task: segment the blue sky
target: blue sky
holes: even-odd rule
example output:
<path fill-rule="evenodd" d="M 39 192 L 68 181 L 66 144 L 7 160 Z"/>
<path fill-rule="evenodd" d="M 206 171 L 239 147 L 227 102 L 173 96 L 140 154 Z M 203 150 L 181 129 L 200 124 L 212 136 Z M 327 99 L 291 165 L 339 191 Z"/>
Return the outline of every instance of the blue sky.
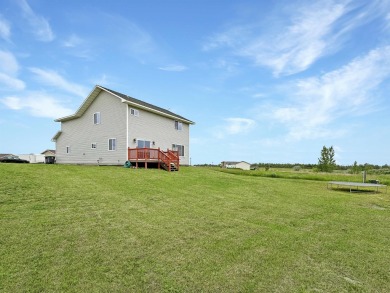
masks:
<path fill-rule="evenodd" d="M 0 153 L 38 153 L 55 147 L 51 139 L 61 126 L 53 119 L 74 113 L 96 84 L 101 85 L 170 110 L 196 122 L 191 128 L 190 143 L 191 160 L 193 164 L 218 163 L 224 160 L 244 160 L 249 162 L 302 163 L 317 163 L 323 145 L 335 147 L 337 163 L 347 165 L 357 163 L 390 164 L 390 98 L 390 1 L 342 1 L 275 1 L 169 0 L 165 1 L 89 0 L 1 0 L 0 5 Z"/>

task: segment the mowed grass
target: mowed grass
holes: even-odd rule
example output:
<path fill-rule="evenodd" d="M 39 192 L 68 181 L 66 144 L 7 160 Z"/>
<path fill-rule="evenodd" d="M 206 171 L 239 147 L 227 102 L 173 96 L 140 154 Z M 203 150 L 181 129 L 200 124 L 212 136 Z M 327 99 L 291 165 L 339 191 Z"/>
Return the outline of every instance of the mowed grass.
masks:
<path fill-rule="evenodd" d="M 271 178 L 234 175 L 203 168 L 187 167 L 174 174 L 159 170 L 129 169 L 118 167 L 0 164 L 0 292 L 7 292 L 390 292 L 390 195 L 385 193 L 351 193 L 340 190 L 328 190 L 324 181 Z"/>

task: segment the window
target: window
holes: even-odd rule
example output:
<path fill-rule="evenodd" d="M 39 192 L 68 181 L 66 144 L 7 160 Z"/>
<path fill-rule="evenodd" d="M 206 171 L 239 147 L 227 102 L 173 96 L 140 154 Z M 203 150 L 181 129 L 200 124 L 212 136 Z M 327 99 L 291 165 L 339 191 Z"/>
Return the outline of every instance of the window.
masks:
<path fill-rule="evenodd" d="M 173 143 L 172 148 L 174 151 L 178 151 L 179 155 L 180 156 L 184 156 L 184 145 L 180 145 L 174 144 Z"/>
<path fill-rule="evenodd" d="M 71 150 L 70 146 L 66 146 L 66 154 L 70 154 Z"/>
<path fill-rule="evenodd" d="M 93 114 L 93 120 L 95 125 L 98 124 L 102 123 L 101 122 L 101 119 L 100 112 L 97 112 Z"/>
<path fill-rule="evenodd" d="M 97 148 L 97 144 L 96 143 L 92 143 L 91 145 L 91 149 L 96 149 Z"/>
<path fill-rule="evenodd" d="M 109 138 L 108 143 L 109 147 L 108 148 L 109 151 L 115 151 L 116 149 L 116 139 L 114 138 L 110 139 Z"/>
<path fill-rule="evenodd" d="M 130 110 L 130 114 L 134 116 L 139 116 L 139 110 L 131 108 Z"/>
<path fill-rule="evenodd" d="M 175 122 L 175 129 L 178 130 L 182 130 L 182 122 L 176 121 Z"/>
<path fill-rule="evenodd" d="M 137 147 L 140 148 L 150 148 L 151 142 L 146 140 L 137 140 Z"/>

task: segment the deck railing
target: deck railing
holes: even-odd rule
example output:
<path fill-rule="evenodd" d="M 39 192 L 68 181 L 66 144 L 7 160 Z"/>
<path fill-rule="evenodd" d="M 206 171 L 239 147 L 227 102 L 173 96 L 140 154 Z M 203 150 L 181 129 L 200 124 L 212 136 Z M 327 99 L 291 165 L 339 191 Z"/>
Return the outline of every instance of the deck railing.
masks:
<path fill-rule="evenodd" d="M 159 169 L 162 162 L 165 168 L 169 171 L 171 170 L 171 164 L 174 164 L 175 168 L 179 171 L 179 156 L 177 151 L 173 151 L 168 149 L 165 151 L 160 150 L 160 148 L 156 149 L 150 148 L 128 148 L 128 160 L 136 163 L 136 167 L 138 167 L 138 162 L 144 162 L 146 168 L 148 162 L 157 162 Z"/>

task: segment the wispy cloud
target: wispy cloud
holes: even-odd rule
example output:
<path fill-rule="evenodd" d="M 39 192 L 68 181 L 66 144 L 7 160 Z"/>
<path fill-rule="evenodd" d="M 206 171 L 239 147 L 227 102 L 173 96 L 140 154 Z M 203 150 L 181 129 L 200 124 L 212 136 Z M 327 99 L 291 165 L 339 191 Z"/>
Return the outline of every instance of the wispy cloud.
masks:
<path fill-rule="evenodd" d="M 16 90 L 22 90 L 26 87 L 23 81 L 17 78 L 17 76 L 19 69 L 19 65 L 16 58 L 15 57 L 12 53 L 5 51 L 1 51 L 0 49 L 0 65 L 1 63 L 0 72 L 0 84 L 3 84 L 7 89 Z"/>
<path fill-rule="evenodd" d="M 223 126 L 219 126 L 215 129 L 214 134 L 218 139 L 222 139 L 223 138 L 227 135 L 232 135 L 243 134 L 247 133 L 255 127 L 256 123 L 254 120 L 246 118 L 228 118 L 224 119 L 225 123 Z"/>
<path fill-rule="evenodd" d="M 55 36 L 48 21 L 43 17 L 35 13 L 27 2 L 26 0 L 18 0 L 17 2 L 22 10 L 24 18 L 27 20 L 31 28 L 33 33 L 39 41 L 48 42 L 52 41 L 55 37 Z"/>
<path fill-rule="evenodd" d="M 96 50 L 95 51 L 91 49 L 94 45 L 92 40 L 87 40 L 75 34 L 71 34 L 68 38 L 64 39 L 61 43 L 62 45 L 66 50 L 68 54 L 73 56 L 76 57 L 88 60 L 95 59 L 93 58 L 97 55 Z"/>
<path fill-rule="evenodd" d="M 19 79 L 8 75 L 0 72 L 0 84 L 3 84 L 7 88 L 13 90 L 23 90 L 25 87 L 25 83 L 21 80 Z"/>
<path fill-rule="evenodd" d="M 11 74 L 16 74 L 19 70 L 19 65 L 17 60 L 14 55 L 10 52 L 6 51 L 1 51 L 0 49 L 0 65 L 1 63 L 0 71 Z"/>
<path fill-rule="evenodd" d="M 322 75 L 323 76 L 297 80 L 291 91 L 297 93 L 294 98 L 290 106 L 269 109 L 268 119 L 284 124 L 288 130 L 288 139 L 297 140 L 332 136 L 343 133 L 343 129 L 340 124 L 336 129 L 329 127 L 332 123 L 337 121 L 341 117 L 349 117 L 357 115 L 363 115 L 376 110 L 375 92 L 380 84 L 390 78 L 390 46 L 374 49 L 366 55 L 356 59 L 339 69 Z"/>
<path fill-rule="evenodd" d="M 110 47 L 123 51 L 131 56 L 136 58 L 142 62 L 155 58 L 158 59 L 158 52 L 157 47 L 150 33 L 143 28 L 128 19 L 118 15 L 103 13 L 101 16 L 105 25 L 101 28 L 103 32 L 109 34 L 111 42 L 116 45 Z M 100 41 L 107 43 L 106 39 Z"/>
<path fill-rule="evenodd" d="M 186 66 L 180 65 L 170 65 L 166 66 L 157 68 L 164 71 L 180 72 L 184 71 L 188 69 Z"/>
<path fill-rule="evenodd" d="M 62 43 L 64 47 L 73 48 L 79 46 L 85 42 L 78 36 L 74 34 L 72 34 L 66 39 L 62 42 Z"/>
<path fill-rule="evenodd" d="M 12 96 L 6 97 L 0 100 L 0 102 L 10 109 L 17 111 L 27 111 L 31 115 L 36 117 L 53 118 L 63 117 L 72 114 L 73 112 L 72 110 L 60 104 L 57 99 L 52 96 L 42 92 L 30 92 L 23 95 L 23 97 L 16 96 Z"/>
<path fill-rule="evenodd" d="M 43 69 L 33 67 L 28 69 L 34 74 L 36 79 L 40 82 L 46 85 L 52 86 L 60 89 L 69 93 L 71 93 L 81 97 L 86 97 L 89 91 L 86 87 L 73 82 L 67 80 L 62 76 L 58 73 L 56 71 Z"/>
<path fill-rule="evenodd" d="M 349 0 L 339 1 L 308 1 L 297 3 L 288 13 L 287 21 L 277 19 L 284 24 L 277 30 L 268 31 L 261 26 L 255 24 L 235 27 L 211 37 L 203 47 L 204 50 L 209 50 L 226 47 L 232 49 L 232 53 L 253 60 L 256 65 L 270 68 L 275 76 L 294 74 L 305 70 L 322 57 L 338 50 L 342 45 L 347 36 L 347 33 L 366 22 L 378 16 L 379 5 L 376 0 L 367 4 L 357 3 Z M 277 27 L 276 23 L 271 27 Z"/>
<path fill-rule="evenodd" d="M 3 40 L 9 41 L 9 39 L 11 35 L 11 27 L 9 22 L 1 15 L 0 16 L 0 38 L 5 39 Z"/>

